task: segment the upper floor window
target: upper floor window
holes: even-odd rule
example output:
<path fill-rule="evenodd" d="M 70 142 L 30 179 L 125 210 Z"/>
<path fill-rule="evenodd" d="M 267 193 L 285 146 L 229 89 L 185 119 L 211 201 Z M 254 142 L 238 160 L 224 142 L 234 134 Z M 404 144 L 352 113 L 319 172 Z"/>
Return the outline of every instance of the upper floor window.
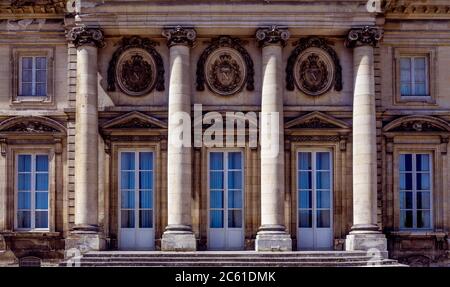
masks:
<path fill-rule="evenodd" d="M 19 96 L 36 96 L 45 97 L 47 94 L 47 56 L 24 56 L 20 58 L 20 68 L 19 91 Z"/>
<path fill-rule="evenodd" d="M 400 64 L 401 96 L 429 96 L 428 79 L 428 60 L 426 56 L 410 56 L 406 57 L 400 57 Z"/>

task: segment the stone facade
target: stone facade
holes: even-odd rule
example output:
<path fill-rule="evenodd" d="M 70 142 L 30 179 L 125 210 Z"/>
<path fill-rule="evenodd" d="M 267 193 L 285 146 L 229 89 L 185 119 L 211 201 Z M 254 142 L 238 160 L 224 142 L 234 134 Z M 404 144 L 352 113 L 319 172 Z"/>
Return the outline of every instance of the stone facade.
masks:
<path fill-rule="evenodd" d="M 194 115 L 194 104 L 201 104 L 203 113 L 250 112 L 260 113 L 260 122 L 267 122 L 271 111 L 281 115 L 275 141 L 281 148 L 274 158 L 261 146 L 253 146 L 247 141 L 238 149 L 243 155 L 243 250 L 286 251 L 299 249 L 297 156 L 300 150 L 328 150 L 332 159 L 331 250 L 379 250 L 383 255 L 414 265 L 439 265 L 448 261 L 450 216 L 448 141 L 450 134 L 450 45 L 450 4 L 442 0 L 404 1 L 351 0 L 339 1 L 250 1 L 156 1 L 38 0 L 34 1 L 0 1 L 0 82 L 3 88 L 0 92 L 0 257 L 5 262 L 32 255 L 47 260 L 63 258 L 65 249 L 115 250 L 119 248 L 120 218 L 120 151 L 147 149 L 153 151 L 153 217 L 154 249 L 159 250 L 207 250 L 210 238 L 209 153 L 215 147 L 174 145 L 180 112 Z M 49 155 L 48 184 L 48 229 L 22 230 L 17 229 L 17 155 L 21 153 L 44 153 Z M 427 228 L 401 228 L 399 156 L 406 153 L 430 154 L 431 226 Z M 425 58 L 426 95 L 402 96 L 402 60 L 405 56 Z M 40 97 L 23 95 L 23 57 L 46 57 L 46 94 Z M 259 140 L 263 142 L 269 132 L 263 124 Z M 203 121 L 203 132 L 210 126 Z"/>

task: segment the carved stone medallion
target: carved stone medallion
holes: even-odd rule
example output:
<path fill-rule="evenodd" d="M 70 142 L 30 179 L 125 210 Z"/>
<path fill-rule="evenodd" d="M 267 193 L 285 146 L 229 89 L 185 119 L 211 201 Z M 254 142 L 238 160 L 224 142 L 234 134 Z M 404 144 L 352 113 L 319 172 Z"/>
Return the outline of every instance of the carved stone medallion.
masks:
<path fill-rule="evenodd" d="M 116 81 L 120 89 L 125 93 L 131 96 L 140 96 L 146 94 L 152 90 L 155 83 L 156 66 L 154 60 L 148 52 L 140 48 L 130 48 L 120 56 L 117 63 Z"/>
<path fill-rule="evenodd" d="M 210 89 L 214 92 L 220 95 L 231 95 L 240 91 L 244 84 L 246 77 L 246 70 L 243 58 L 240 54 L 233 49 L 229 48 L 219 48 L 208 57 L 205 67 L 206 81 Z"/>
<path fill-rule="evenodd" d="M 294 68 L 296 85 L 304 94 L 315 96 L 323 94 L 329 90 L 333 83 L 334 75 L 334 66 L 332 60 L 329 55 L 319 48 L 312 47 L 307 49 L 300 55 Z"/>

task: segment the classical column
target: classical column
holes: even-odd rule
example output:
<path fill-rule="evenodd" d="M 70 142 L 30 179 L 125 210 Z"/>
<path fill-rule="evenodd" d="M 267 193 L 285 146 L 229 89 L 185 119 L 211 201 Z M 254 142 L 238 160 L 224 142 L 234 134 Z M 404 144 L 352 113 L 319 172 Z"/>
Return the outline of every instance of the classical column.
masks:
<path fill-rule="evenodd" d="M 287 251 L 292 250 L 292 242 L 290 236 L 286 233 L 286 229 L 284 223 L 284 189 L 285 185 L 284 166 L 284 135 L 283 112 L 283 67 L 282 50 L 285 43 L 289 36 L 288 30 L 273 26 L 269 28 L 262 28 L 257 30 L 256 35 L 259 44 L 262 49 L 262 97 L 260 122 L 261 138 L 261 224 L 256 237 L 255 247 L 257 251 Z"/>
<path fill-rule="evenodd" d="M 191 91 L 190 48 L 195 40 L 196 34 L 195 29 L 186 29 L 179 27 L 164 30 L 163 34 L 167 39 L 167 44 L 170 50 L 170 70 L 168 116 L 168 148 L 167 152 L 168 162 L 167 171 L 168 169 L 168 225 L 162 237 L 161 249 L 168 251 L 183 251 L 196 250 L 196 240 L 192 228 L 191 205 L 192 175 L 192 165 L 191 130 L 190 118 L 191 108 Z"/>
<path fill-rule="evenodd" d="M 370 250 L 384 253 L 387 249 L 385 236 L 381 232 L 377 224 L 377 159 L 376 136 L 376 114 L 375 105 L 373 49 L 382 36 L 382 32 L 376 27 L 367 27 L 350 29 L 345 45 L 350 48 L 354 48 L 353 53 L 354 92 L 353 107 L 353 225 L 351 231 L 346 240 L 346 250 Z"/>
<path fill-rule="evenodd" d="M 98 70 L 97 63 L 97 58 L 98 48 L 103 46 L 103 34 L 101 30 L 96 28 L 88 28 L 84 26 L 73 27 L 68 34 L 68 39 L 73 43 L 77 50 L 77 72 L 76 95 L 75 156 L 75 225 L 66 243 L 66 249 L 73 248 L 85 248 L 97 250 L 104 248 L 104 241 L 98 231 L 98 115 L 97 96 L 98 98 L 97 77 Z"/>

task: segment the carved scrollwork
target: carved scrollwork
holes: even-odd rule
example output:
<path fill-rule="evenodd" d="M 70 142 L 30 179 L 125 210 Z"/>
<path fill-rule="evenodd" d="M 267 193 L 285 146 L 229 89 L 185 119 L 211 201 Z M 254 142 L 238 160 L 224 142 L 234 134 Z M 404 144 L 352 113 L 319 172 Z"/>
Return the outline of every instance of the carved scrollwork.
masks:
<path fill-rule="evenodd" d="M 287 28 L 282 28 L 275 25 L 270 26 L 272 27 L 258 29 L 256 33 L 256 38 L 260 47 L 262 47 L 271 44 L 279 44 L 285 47 L 286 43 L 286 41 L 290 38 L 290 34 Z"/>
<path fill-rule="evenodd" d="M 164 30 L 162 34 L 163 36 L 167 38 L 167 45 L 170 47 L 174 45 L 183 45 L 192 46 L 194 43 L 197 35 L 195 29 L 189 28 L 184 28 L 180 26 L 176 26 L 175 28 L 169 28 Z"/>
<path fill-rule="evenodd" d="M 383 33 L 381 29 L 375 26 L 365 26 L 361 28 L 354 28 L 350 29 L 345 42 L 346 47 L 351 48 L 360 46 L 369 45 L 375 47 L 382 37 Z"/>
<path fill-rule="evenodd" d="M 239 39 L 226 36 L 222 36 L 212 40 L 211 44 L 203 51 L 197 63 L 197 70 L 196 89 L 203 92 L 205 82 L 212 91 L 220 95 L 231 95 L 240 91 L 245 84 L 248 91 L 254 90 L 254 69 L 252 60 L 245 48 L 243 48 Z"/>
<path fill-rule="evenodd" d="M 79 26 L 71 28 L 67 35 L 68 40 L 72 42 L 76 48 L 85 45 L 92 45 L 100 48 L 104 46 L 104 40 L 103 31 L 98 28 L 91 28 L 84 26 Z"/>
<path fill-rule="evenodd" d="M 292 142 L 301 142 L 316 141 L 320 141 L 337 142 L 341 140 L 341 137 L 338 135 L 306 135 L 304 136 L 288 136 L 288 139 Z"/>
<path fill-rule="evenodd" d="M 337 92 L 342 90 L 342 70 L 338 56 L 327 40 L 317 37 L 306 37 L 294 43 L 295 47 L 288 59 L 286 69 L 286 89 L 293 92 L 295 84 L 303 93 L 310 95 L 320 95 L 328 91 L 334 84 L 334 88 Z"/>
<path fill-rule="evenodd" d="M 157 91 L 164 91 L 164 68 L 162 59 L 159 53 L 153 48 L 157 44 L 149 39 L 132 36 L 134 37 L 125 38 L 120 42 L 120 46 L 114 53 L 108 67 L 108 91 L 115 91 L 117 85 L 121 91 L 130 96 L 141 96 L 151 92 L 155 87 Z"/>

